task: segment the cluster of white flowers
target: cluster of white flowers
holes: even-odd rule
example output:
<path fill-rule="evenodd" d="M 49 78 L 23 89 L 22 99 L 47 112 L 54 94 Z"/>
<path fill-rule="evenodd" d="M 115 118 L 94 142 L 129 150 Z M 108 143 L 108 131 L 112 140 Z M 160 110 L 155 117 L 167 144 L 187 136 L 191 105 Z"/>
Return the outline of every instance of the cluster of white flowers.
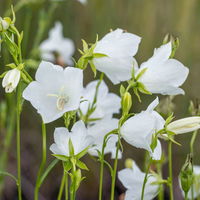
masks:
<path fill-rule="evenodd" d="M 167 137 L 167 131 L 179 134 L 193 131 L 200 128 L 200 117 L 192 117 L 167 123 L 159 113 L 154 110 L 159 103 L 158 97 L 148 106 L 146 110 L 134 115 L 127 116 L 123 123 L 113 115 L 119 113 L 123 102 L 119 96 L 110 92 L 106 84 L 103 80 L 97 80 L 90 82 L 84 89 L 83 82 L 83 70 L 76 67 L 68 67 L 64 68 L 46 61 L 42 61 L 38 68 L 35 76 L 35 80 L 30 83 L 23 92 L 23 98 L 29 101 L 41 116 L 44 123 L 49 123 L 71 112 L 75 112 L 80 120 L 73 124 L 71 131 L 67 128 L 56 128 L 54 134 L 54 139 L 55 143 L 51 145 L 50 150 L 56 155 L 61 155 L 66 157 L 70 157 L 70 145 L 73 145 L 75 156 L 86 150 L 93 156 L 98 156 L 104 147 L 104 154 L 111 153 L 111 157 L 115 159 L 116 151 L 116 144 L 119 138 L 123 138 L 126 142 L 135 147 L 147 150 L 153 160 L 161 160 L 162 148 L 159 140 L 162 136 Z M 121 29 L 116 29 L 105 36 L 92 47 L 91 56 L 85 56 L 86 59 L 91 59 L 95 68 L 106 75 L 114 85 L 127 80 L 130 87 L 146 92 L 167 95 L 185 94 L 180 87 L 185 81 L 189 72 L 188 68 L 178 61 L 170 57 L 172 53 L 172 42 L 163 45 L 159 48 L 154 50 L 154 55 L 139 67 L 134 57 L 136 55 L 141 39 L 139 36 L 125 32 Z M 63 37 L 62 32 L 62 25 L 57 22 L 54 28 L 50 31 L 49 38 L 40 45 L 41 55 L 44 60 L 56 62 L 55 53 L 66 64 L 72 65 L 72 56 L 74 52 L 74 46 L 71 40 Z M 120 180 L 127 189 L 126 193 L 125 200 L 139 200 L 141 196 L 143 182 L 145 175 L 133 162 L 133 167 L 121 170 L 118 174 Z M 20 71 L 17 69 L 12 69 L 5 74 L 2 84 L 7 92 L 11 92 L 16 88 L 20 78 Z M 149 174 L 144 193 L 144 199 L 153 199 L 158 193 L 158 185 L 155 184 L 156 178 L 153 174 Z M 111 134 L 106 141 L 106 146 L 104 139 L 107 134 L 116 129 L 118 134 Z M 120 150 L 117 158 L 121 158 L 123 153 Z"/>

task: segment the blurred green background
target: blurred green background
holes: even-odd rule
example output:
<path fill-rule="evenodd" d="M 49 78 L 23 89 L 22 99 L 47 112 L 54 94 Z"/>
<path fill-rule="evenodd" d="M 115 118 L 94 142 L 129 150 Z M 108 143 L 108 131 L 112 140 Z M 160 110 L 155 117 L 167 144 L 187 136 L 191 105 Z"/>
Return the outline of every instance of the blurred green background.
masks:
<path fill-rule="evenodd" d="M 9 13 L 9 8 L 12 3 L 15 6 L 17 19 L 16 24 L 19 30 L 24 30 L 23 57 L 27 59 L 31 57 L 31 50 L 33 47 L 37 48 L 41 41 L 48 37 L 48 32 L 56 21 L 61 21 L 64 27 L 64 36 L 73 39 L 77 48 L 81 48 L 81 39 L 85 39 L 88 42 L 94 42 L 97 32 L 101 39 L 110 29 L 121 28 L 142 37 L 142 41 L 136 59 L 140 63 L 148 59 L 152 54 L 154 48 L 160 46 L 166 33 L 169 33 L 180 39 L 180 46 L 176 53 L 175 57 L 190 68 L 190 72 L 189 77 L 183 87 L 186 93 L 186 96 L 178 96 L 173 100 L 176 105 L 174 112 L 177 118 L 189 116 L 188 109 L 189 101 L 200 98 L 199 78 L 200 74 L 200 1 L 196 0 L 88 0 L 86 6 L 75 0 L 56 1 L 34 0 L 20 0 L 16 1 L 8 0 L 0 0 L 0 16 L 4 16 Z M 24 199 L 33 200 L 33 189 L 36 175 L 41 157 L 41 133 L 40 120 L 35 110 L 31 107 L 29 103 L 25 103 L 24 110 L 22 117 L 22 163 L 23 189 Z M 86 162 L 91 171 L 84 173 L 88 178 L 82 183 L 78 193 L 77 199 L 84 200 L 93 200 L 97 199 L 98 191 L 98 176 L 99 164 L 89 157 L 85 157 Z M 182 199 L 177 180 L 177 176 L 189 150 L 189 142 L 192 135 L 187 134 L 176 137 L 182 146 L 174 146 L 173 157 L 174 157 L 175 195 L 175 199 Z M 11 130 L 9 133 L 10 137 L 5 145 L 4 139 L 8 134 L 5 129 L 0 127 L 0 152 L 5 152 L 5 148 L 8 156 L 8 162 L 1 160 L 0 166 L 6 167 L 9 172 L 16 174 L 15 132 Z M 41 189 L 41 200 L 52 200 L 56 199 L 62 173 L 61 165 L 58 165 L 53 171 L 47 179 Z M 136 149 L 130 146 L 125 144 L 124 159 L 119 162 L 119 169 L 124 168 L 124 160 L 129 157 L 135 159 L 142 169 L 144 158 L 144 151 Z M 4 187 L 0 186 L 1 192 L 0 200 L 12 200 L 16 199 L 16 188 L 13 181 L 6 178 Z M 149 104 L 154 97 L 150 97 L 142 96 L 143 103 L 139 104 L 136 98 L 133 99 L 134 103 L 133 110 L 139 112 Z M 110 189 L 110 178 L 108 169 L 105 169 L 104 200 L 109 199 Z M 53 127 L 62 125 L 62 120 L 58 121 L 47 125 L 48 135 L 48 148 L 53 141 Z M 5 64 L 11 62 L 2 44 L 2 50 L 0 60 L 0 72 L 3 71 Z M 199 151 L 200 137 L 198 136 L 195 145 L 195 164 L 200 164 Z M 122 185 L 117 180 L 116 189 L 116 199 L 119 199 L 119 195 L 125 191 Z M 11 95 L 4 96 L 4 92 L 1 87 L 0 92 L 0 101 L 6 100 L 11 102 Z M 85 83 L 89 82 L 93 77 L 89 69 L 85 71 Z M 106 78 L 106 81 L 114 92 L 118 93 L 118 86 L 113 86 Z M 43 32 L 41 33 L 41 18 L 46 25 Z M 166 163 L 164 166 L 164 176 L 167 176 Z M 38 34 L 41 34 L 39 41 L 34 40 Z M 48 163 L 52 158 L 48 150 Z M 77 51 L 74 57 L 78 59 L 79 53 Z M 8 108 L 8 113 L 14 112 L 14 110 Z M 9 114 L 7 118 L 10 123 L 11 119 Z M 164 142 L 162 147 L 167 148 Z M 36 61 L 40 61 L 36 55 Z M 52 12 L 48 11 L 52 8 Z M 34 69 L 32 73 L 34 76 Z"/>

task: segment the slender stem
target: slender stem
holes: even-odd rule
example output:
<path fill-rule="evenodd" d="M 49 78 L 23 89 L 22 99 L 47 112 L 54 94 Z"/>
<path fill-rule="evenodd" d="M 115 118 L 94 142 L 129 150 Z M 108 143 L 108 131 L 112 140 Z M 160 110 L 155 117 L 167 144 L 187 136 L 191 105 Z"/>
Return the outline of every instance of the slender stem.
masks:
<path fill-rule="evenodd" d="M 38 200 L 39 191 L 40 185 L 40 180 L 46 163 L 46 127 L 44 123 L 42 123 L 42 159 L 39 170 L 37 176 L 36 184 L 34 194 L 34 200 Z"/>
<path fill-rule="evenodd" d="M 77 185 L 73 182 L 76 181 L 76 177 L 74 175 L 76 171 L 76 166 L 73 162 L 72 165 L 73 163 L 72 172 L 72 178 L 70 192 L 70 200 L 75 200 L 76 196 L 76 190 L 75 185 Z"/>
<path fill-rule="evenodd" d="M 103 181 L 104 167 L 104 154 L 102 154 L 101 160 L 100 163 L 101 161 L 100 170 L 100 175 L 99 190 L 99 200 L 102 200 L 102 195 L 103 185 Z"/>
<path fill-rule="evenodd" d="M 63 177 L 62 178 L 60 187 L 58 195 L 57 200 L 61 200 L 64 188 L 66 180 L 66 174 L 67 173 L 63 172 Z"/>
<path fill-rule="evenodd" d="M 158 199 L 161 200 L 165 199 L 164 198 L 164 191 L 163 184 L 160 184 L 159 189 Z M 162 178 L 162 163 L 158 163 L 157 166 L 157 170 L 160 178 L 161 176 Z"/>
<path fill-rule="evenodd" d="M 65 178 L 65 200 L 68 200 L 68 175 L 65 171 L 66 176 L 65 174 L 66 177 Z"/>
<path fill-rule="evenodd" d="M 190 152 L 192 156 L 193 159 L 194 155 L 194 145 L 197 135 L 198 131 L 197 130 L 193 132 L 192 137 L 190 143 Z M 191 190 L 191 194 L 192 200 L 194 199 L 194 189 L 192 184 Z M 192 163 L 192 171 L 193 169 L 193 161 Z"/>
<path fill-rule="evenodd" d="M 185 200 L 188 200 L 188 192 L 185 192 Z"/>
<path fill-rule="evenodd" d="M 115 187 L 116 177 L 117 170 L 118 160 L 118 156 L 120 145 L 120 137 L 118 133 L 118 140 L 117 145 L 115 158 L 113 171 L 112 173 L 112 177 L 111 192 L 111 200 L 114 200 Z"/>
<path fill-rule="evenodd" d="M 168 157 L 169 161 L 168 166 L 169 170 L 168 168 L 169 172 L 169 184 L 170 196 L 170 200 L 173 200 L 173 181 L 172 166 L 172 141 L 169 141 L 168 144 Z"/>
<path fill-rule="evenodd" d="M 111 131 L 104 136 L 103 144 L 102 146 L 101 157 L 99 158 L 101 163 L 100 168 L 100 175 L 99 190 L 99 200 L 102 200 L 103 184 L 103 180 L 104 168 L 104 152 L 107 144 L 107 140 L 108 136 L 117 132 L 119 130 L 115 129 Z"/>
<path fill-rule="evenodd" d="M 145 186 L 148 179 L 148 173 L 152 162 L 152 158 L 151 157 L 148 164 L 148 168 L 147 166 L 146 171 L 143 183 L 141 196 L 141 200 L 144 200 L 144 196 Z"/>
<path fill-rule="evenodd" d="M 17 169 L 18 185 L 18 199 L 21 200 L 22 200 L 21 182 L 21 162 L 20 145 L 20 122 L 21 106 L 21 83 L 19 83 L 17 93 L 17 104 L 16 119 L 16 123 L 17 133 L 16 137 L 17 149 Z"/>

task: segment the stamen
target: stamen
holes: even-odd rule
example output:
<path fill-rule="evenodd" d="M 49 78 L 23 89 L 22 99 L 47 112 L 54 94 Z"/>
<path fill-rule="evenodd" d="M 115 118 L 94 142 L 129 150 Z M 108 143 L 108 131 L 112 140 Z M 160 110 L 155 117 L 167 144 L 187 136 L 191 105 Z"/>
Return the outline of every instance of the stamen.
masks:
<path fill-rule="evenodd" d="M 57 104 L 57 109 L 61 111 L 63 110 L 65 105 L 68 101 L 69 100 L 65 97 L 60 97 L 57 99 L 57 103 L 56 106 Z"/>

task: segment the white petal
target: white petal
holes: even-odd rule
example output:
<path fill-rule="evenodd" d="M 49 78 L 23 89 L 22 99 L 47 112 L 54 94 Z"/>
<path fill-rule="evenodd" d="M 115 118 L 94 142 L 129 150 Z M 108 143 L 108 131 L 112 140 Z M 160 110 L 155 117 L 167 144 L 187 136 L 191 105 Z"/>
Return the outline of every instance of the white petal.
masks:
<path fill-rule="evenodd" d="M 157 96 L 156 99 L 148 106 L 147 111 L 151 112 L 158 106 L 159 102 L 159 98 Z"/>
<path fill-rule="evenodd" d="M 152 154 L 152 155 L 153 160 L 160 160 L 162 155 L 162 149 L 161 144 L 159 140 L 157 140 L 157 145 Z"/>

